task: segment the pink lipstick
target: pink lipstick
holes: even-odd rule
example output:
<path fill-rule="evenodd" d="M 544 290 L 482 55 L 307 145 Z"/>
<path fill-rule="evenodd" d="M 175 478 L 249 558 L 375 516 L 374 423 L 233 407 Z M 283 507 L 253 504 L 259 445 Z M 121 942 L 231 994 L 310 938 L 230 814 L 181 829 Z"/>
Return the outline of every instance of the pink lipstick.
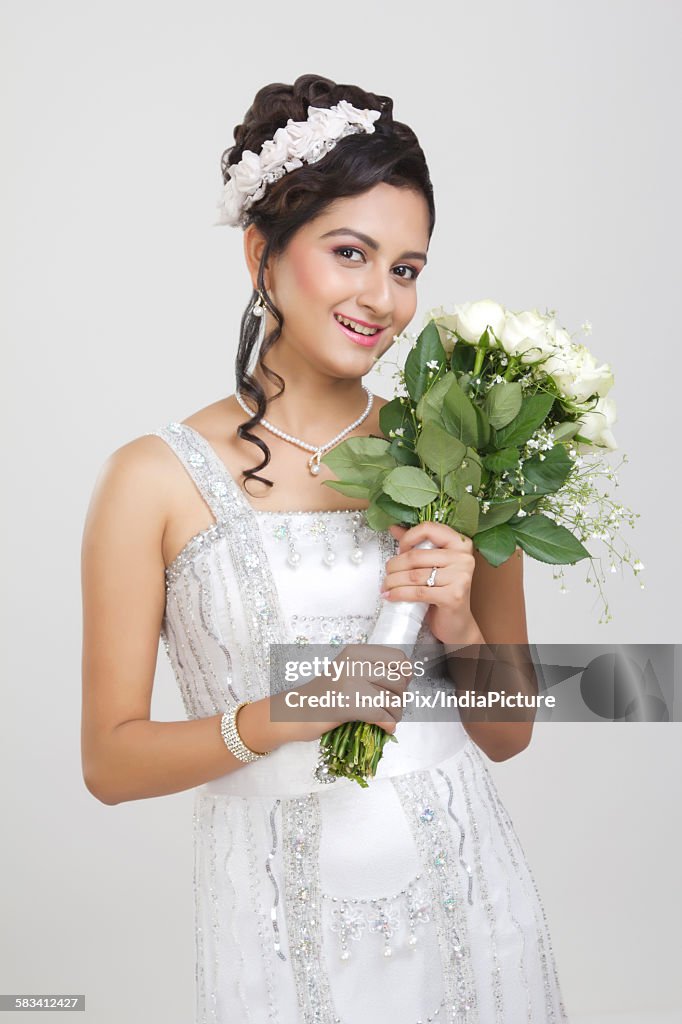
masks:
<path fill-rule="evenodd" d="M 374 335 L 364 335 L 351 329 L 334 317 L 335 322 L 340 329 L 355 343 L 364 347 L 374 347 L 382 335 L 385 328 L 379 328 Z M 359 321 L 355 321 L 363 326 L 373 326 Z"/>

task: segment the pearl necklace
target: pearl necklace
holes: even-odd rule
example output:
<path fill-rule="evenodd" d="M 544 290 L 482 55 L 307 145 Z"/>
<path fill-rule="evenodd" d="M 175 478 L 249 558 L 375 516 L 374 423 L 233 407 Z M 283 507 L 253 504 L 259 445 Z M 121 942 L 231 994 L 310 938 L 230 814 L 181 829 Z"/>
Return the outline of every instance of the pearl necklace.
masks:
<path fill-rule="evenodd" d="M 320 459 L 323 453 L 337 444 L 345 435 L 349 433 L 362 423 L 370 413 L 373 403 L 373 395 L 366 386 L 362 384 L 363 390 L 367 393 L 368 399 L 366 408 L 362 415 L 330 441 L 321 446 L 312 445 L 285 433 L 272 425 L 265 419 L 261 419 L 258 423 L 272 433 L 285 440 L 314 453 L 308 461 L 309 470 L 312 475 L 318 475 L 320 471 Z M 237 391 L 235 397 L 244 411 L 252 416 L 253 412 L 246 404 Z"/>

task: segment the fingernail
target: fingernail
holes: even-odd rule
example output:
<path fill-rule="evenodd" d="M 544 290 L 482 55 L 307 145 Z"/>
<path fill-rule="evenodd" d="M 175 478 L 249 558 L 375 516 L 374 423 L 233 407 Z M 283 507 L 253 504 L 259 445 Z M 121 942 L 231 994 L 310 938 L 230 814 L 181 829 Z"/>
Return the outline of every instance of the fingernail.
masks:
<path fill-rule="evenodd" d="M 380 592 L 380 596 L 383 598 L 387 598 L 390 592 L 386 590 Z"/>

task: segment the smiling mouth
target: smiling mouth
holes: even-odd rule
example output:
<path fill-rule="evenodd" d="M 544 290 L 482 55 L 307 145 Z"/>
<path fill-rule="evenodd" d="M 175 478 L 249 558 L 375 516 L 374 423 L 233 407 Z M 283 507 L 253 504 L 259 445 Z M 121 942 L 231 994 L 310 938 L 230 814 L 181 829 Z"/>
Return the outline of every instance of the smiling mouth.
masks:
<path fill-rule="evenodd" d="M 334 313 L 334 317 L 339 323 L 360 336 L 367 337 L 373 337 L 385 329 L 382 327 L 371 327 L 365 326 L 355 321 L 340 314 Z"/>

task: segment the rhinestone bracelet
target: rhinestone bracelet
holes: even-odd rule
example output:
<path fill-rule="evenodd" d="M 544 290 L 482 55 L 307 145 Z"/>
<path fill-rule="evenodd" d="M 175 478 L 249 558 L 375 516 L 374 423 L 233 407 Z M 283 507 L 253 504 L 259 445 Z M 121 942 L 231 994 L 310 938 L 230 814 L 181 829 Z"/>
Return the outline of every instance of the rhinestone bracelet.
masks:
<path fill-rule="evenodd" d="M 236 719 L 240 709 L 252 702 L 246 701 L 239 704 L 230 711 L 223 713 L 221 720 L 221 734 L 226 745 L 232 754 L 240 761 L 247 763 L 257 760 L 262 757 L 266 756 L 271 752 L 260 753 L 253 751 L 244 744 L 237 729 Z"/>

